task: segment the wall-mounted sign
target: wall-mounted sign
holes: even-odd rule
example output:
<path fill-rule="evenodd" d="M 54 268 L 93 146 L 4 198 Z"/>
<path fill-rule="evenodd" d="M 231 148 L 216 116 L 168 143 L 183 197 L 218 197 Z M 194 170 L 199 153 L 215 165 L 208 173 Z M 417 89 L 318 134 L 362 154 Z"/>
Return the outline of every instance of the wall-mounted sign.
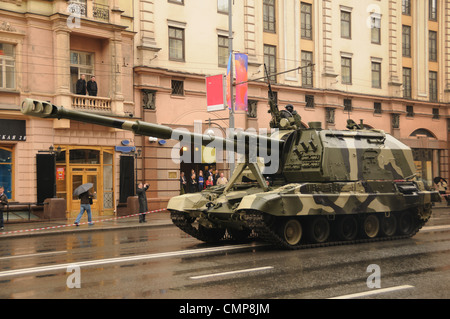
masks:
<path fill-rule="evenodd" d="M 115 149 L 116 152 L 127 153 L 129 153 L 135 151 L 135 147 L 129 146 L 116 146 Z"/>
<path fill-rule="evenodd" d="M 0 119 L 0 140 L 5 141 L 26 141 L 26 122 L 27 121 L 23 120 Z"/>
<path fill-rule="evenodd" d="M 57 167 L 56 170 L 56 180 L 64 180 L 65 178 L 65 168 L 63 167 Z"/>

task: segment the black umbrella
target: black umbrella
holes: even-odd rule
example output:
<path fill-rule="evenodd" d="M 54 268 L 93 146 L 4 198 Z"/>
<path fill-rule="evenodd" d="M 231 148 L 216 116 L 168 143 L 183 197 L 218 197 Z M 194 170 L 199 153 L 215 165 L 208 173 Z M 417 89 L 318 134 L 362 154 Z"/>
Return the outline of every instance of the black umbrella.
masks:
<path fill-rule="evenodd" d="M 77 196 L 85 192 L 86 192 L 93 187 L 93 184 L 91 183 L 86 183 L 76 188 L 73 194 L 75 196 Z"/>
<path fill-rule="evenodd" d="M 441 179 L 446 183 L 447 183 L 446 179 L 440 176 L 438 176 L 433 179 L 433 180 L 435 184 L 438 184 L 439 183 Z"/>

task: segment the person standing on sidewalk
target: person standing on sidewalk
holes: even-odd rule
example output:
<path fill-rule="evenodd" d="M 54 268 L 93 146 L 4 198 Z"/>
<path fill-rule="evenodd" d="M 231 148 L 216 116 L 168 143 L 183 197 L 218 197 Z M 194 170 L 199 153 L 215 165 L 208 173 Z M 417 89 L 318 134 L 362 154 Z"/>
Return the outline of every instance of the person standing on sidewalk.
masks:
<path fill-rule="evenodd" d="M 95 194 L 96 194 L 94 191 L 94 195 L 90 194 L 88 191 L 79 195 L 80 201 L 81 199 L 80 206 L 80 212 L 76 219 L 74 223 L 77 226 L 79 226 L 80 221 L 85 211 L 87 212 L 89 225 L 93 225 L 92 218 L 91 208 L 92 200 Z"/>
<path fill-rule="evenodd" d="M 3 230 L 4 226 L 3 213 L 5 205 L 9 204 L 8 203 L 8 199 L 5 193 L 4 192 L 4 187 L 2 186 L 0 186 L 0 230 Z"/>
<path fill-rule="evenodd" d="M 140 212 L 139 219 L 139 223 L 145 223 L 145 215 L 148 211 L 148 206 L 147 201 L 146 192 L 150 185 L 146 184 L 139 183 L 136 192 L 138 197 L 139 207 L 139 214 Z"/>

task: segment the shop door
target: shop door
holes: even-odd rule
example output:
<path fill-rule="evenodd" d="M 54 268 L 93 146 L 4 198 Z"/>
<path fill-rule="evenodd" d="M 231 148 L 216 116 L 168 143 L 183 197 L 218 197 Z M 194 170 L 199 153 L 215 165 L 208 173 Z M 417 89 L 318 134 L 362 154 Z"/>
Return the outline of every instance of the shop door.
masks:
<path fill-rule="evenodd" d="M 92 183 L 94 186 L 90 190 L 91 193 L 97 192 L 93 200 L 93 204 L 91 205 L 91 209 L 93 214 L 98 214 L 100 205 L 98 198 L 102 198 L 102 194 L 97 193 L 102 189 L 98 190 L 99 170 L 98 168 L 81 168 L 71 167 L 71 194 L 73 194 L 73 191 L 79 186 L 86 183 Z M 80 210 L 80 199 L 76 196 L 72 195 L 71 210 L 74 213 L 78 213 Z"/>

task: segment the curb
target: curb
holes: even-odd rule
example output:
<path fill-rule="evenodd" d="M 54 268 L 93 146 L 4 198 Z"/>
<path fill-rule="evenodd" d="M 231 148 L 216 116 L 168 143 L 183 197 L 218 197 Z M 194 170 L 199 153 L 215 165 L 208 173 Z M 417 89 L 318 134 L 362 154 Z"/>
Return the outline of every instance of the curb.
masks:
<path fill-rule="evenodd" d="M 132 217 L 136 217 L 142 214 L 148 214 L 166 211 L 166 209 L 160 209 L 156 210 L 143 213 L 133 214 L 124 216 L 108 218 L 99 220 L 94 220 L 92 227 L 87 221 L 78 224 L 81 226 L 76 226 L 74 223 L 25 229 L 20 229 L 0 232 L 0 241 L 2 238 L 23 237 L 37 236 L 44 235 L 53 235 L 65 233 L 87 232 L 100 231 L 105 231 L 126 229 L 135 228 L 160 227 L 165 227 L 174 225 L 170 218 L 157 220 L 149 220 L 145 223 L 140 223 L 137 221 L 132 224 L 125 223 L 121 225 L 119 224 L 113 225 L 103 224 L 101 223 L 114 221 L 115 222 L 119 220 Z M 84 225 L 88 227 L 79 227 Z"/>

